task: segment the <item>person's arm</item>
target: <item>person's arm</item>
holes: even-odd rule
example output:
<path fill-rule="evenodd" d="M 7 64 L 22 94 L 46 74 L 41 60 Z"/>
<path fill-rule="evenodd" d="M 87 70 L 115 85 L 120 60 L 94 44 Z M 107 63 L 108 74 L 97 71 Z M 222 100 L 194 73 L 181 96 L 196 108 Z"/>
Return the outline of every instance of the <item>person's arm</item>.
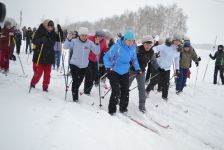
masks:
<path fill-rule="evenodd" d="M 133 51 L 132 59 L 131 57 L 133 65 L 136 71 L 140 70 L 141 69 L 139 65 L 139 63 L 137 57 L 136 50 Z"/>
<path fill-rule="evenodd" d="M 179 70 L 179 66 L 180 58 L 180 52 L 177 52 L 176 57 L 174 59 L 175 69 L 178 70 Z"/>
<path fill-rule="evenodd" d="M 90 50 L 96 55 L 98 55 L 100 52 L 100 48 L 99 43 L 94 44 L 91 40 L 90 42 L 91 45 Z"/>
<path fill-rule="evenodd" d="M 107 51 L 108 52 L 104 55 L 103 60 L 104 64 L 106 69 L 113 69 L 113 68 L 115 65 L 118 58 L 118 56 L 116 56 L 116 53 L 120 53 L 119 52 L 119 47 L 118 47 L 114 45 Z M 120 54 L 117 54 L 118 55 Z"/>

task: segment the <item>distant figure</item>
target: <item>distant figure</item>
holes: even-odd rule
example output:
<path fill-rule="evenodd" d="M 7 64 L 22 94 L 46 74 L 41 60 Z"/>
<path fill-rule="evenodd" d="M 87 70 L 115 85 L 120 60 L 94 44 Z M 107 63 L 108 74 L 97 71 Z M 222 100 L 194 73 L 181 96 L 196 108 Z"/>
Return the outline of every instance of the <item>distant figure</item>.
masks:
<path fill-rule="evenodd" d="M 29 46 L 29 52 L 31 53 L 32 52 L 31 45 L 32 35 L 33 33 L 30 27 L 28 27 L 28 30 L 26 32 L 26 53 L 27 55 L 27 50 Z"/>
<path fill-rule="evenodd" d="M 15 34 L 16 48 L 16 52 L 19 56 L 20 53 L 20 50 L 22 38 L 22 34 L 20 30 L 18 29 L 17 29 Z"/>
<path fill-rule="evenodd" d="M 220 72 L 220 76 L 223 86 L 224 84 L 224 74 L 223 76 L 224 68 L 224 56 L 223 45 L 218 45 L 218 51 L 215 52 L 214 56 L 211 55 L 213 54 L 209 54 L 209 57 L 214 60 L 216 60 L 215 62 L 214 77 L 213 84 L 217 84 L 217 77 L 218 71 Z"/>

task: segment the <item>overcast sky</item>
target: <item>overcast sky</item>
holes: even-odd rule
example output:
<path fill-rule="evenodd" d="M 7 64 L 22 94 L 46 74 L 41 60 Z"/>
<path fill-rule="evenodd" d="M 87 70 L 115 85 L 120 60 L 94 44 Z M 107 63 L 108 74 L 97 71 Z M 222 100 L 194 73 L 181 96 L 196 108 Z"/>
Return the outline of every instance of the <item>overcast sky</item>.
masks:
<path fill-rule="evenodd" d="M 214 43 L 215 36 L 218 35 L 218 43 L 224 44 L 224 0 L 59 0 L 0 0 L 5 3 L 7 8 L 7 16 L 13 18 L 19 23 L 19 13 L 21 9 L 23 13 L 23 20 L 22 25 L 31 26 L 38 26 L 42 17 L 49 18 L 54 20 L 57 19 L 62 24 L 69 23 L 77 21 L 82 21 L 86 20 L 91 21 L 95 21 L 101 18 L 108 17 L 121 14 L 126 10 L 137 11 L 139 7 L 142 7 L 146 5 L 155 6 L 159 4 L 168 5 L 175 3 L 181 8 L 182 8 L 184 13 L 188 16 L 187 24 L 188 30 L 187 34 L 191 39 L 193 43 Z"/>

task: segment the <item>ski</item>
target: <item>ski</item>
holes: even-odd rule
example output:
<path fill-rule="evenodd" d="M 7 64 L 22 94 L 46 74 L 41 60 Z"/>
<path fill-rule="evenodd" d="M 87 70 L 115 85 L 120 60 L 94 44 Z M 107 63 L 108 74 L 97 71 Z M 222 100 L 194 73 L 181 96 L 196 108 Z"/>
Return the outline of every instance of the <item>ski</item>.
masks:
<path fill-rule="evenodd" d="M 148 130 L 149 130 L 154 133 L 159 134 L 159 131 L 148 126 L 142 122 L 132 117 L 132 116 L 125 113 L 121 113 L 122 115 L 126 117 L 131 121 L 140 126 Z"/>
<path fill-rule="evenodd" d="M 169 124 L 162 123 L 152 118 L 148 113 L 144 113 L 144 114 L 149 120 L 150 118 L 150 122 L 151 121 L 160 127 L 165 128 L 163 129 L 168 129 L 170 127 Z"/>

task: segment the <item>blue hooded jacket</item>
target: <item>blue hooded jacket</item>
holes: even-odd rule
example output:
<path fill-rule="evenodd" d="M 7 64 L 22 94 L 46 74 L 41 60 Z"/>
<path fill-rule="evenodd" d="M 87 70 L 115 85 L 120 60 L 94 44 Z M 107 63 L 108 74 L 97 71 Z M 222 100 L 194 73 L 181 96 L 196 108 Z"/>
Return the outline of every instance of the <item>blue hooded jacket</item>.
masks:
<path fill-rule="evenodd" d="M 110 68 L 114 71 L 121 75 L 125 74 L 129 72 L 130 62 L 132 62 L 134 66 L 135 70 L 140 70 L 139 64 L 137 58 L 136 49 L 136 47 L 133 43 L 133 45 L 129 47 L 126 45 L 124 40 L 119 40 L 118 42 L 111 47 L 109 51 L 105 54 L 103 59 L 104 61 L 105 68 Z"/>

